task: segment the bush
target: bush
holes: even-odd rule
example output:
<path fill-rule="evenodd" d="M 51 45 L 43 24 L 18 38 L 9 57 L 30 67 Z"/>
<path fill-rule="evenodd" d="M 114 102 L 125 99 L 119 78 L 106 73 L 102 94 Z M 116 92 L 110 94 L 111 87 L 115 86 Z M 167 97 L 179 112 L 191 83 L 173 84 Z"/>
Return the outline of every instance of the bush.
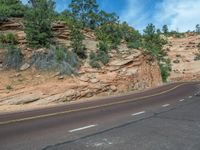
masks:
<path fill-rule="evenodd" d="M 128 48 L 139 49 L 140 45 L 140 43 L 138 42 L 128 42 L 127 45 Z"/>
<path fill-rule="evenodd" d="M 22 64 L 23 60 L 23 56 L 20 49 L 15 46 L 11 45 L 12 46 L 7 47 L 7 50 L 6 55 L 3 62 L 4 66 L 6 66 L 8 68 L 19 69 L 19 68 Z"/>
<path fill-rule="evenodd" d="M 109 57 L 107 53 L 103 51 L 99 51 L 97 54 L 97 60 L 101 62 L 105 65 L 109 63 Z"/>
<path fill-rule="evenodd" d="M 24 22 L 26 37 L 27 42 L 30 47 L 34 48 L 49 47 L 49 46 L 51 42 L 51 38 L 53 37 L 53 33 L 52 32 L 51 27 L 54 17 L 55 14 L 54 9 L 55 4 L 53 1 L 49 0 L 39 0 L 41 1 L 37 1 L 37 7 L 30 7 L 26 12 L 24 18 Z"/>
<path fill-rule="evenodd" d="M 26 7 L 22 4 L 20 0 L 0 0 L 0 21 L 7 21 L 8 17 L 23 17 L 26 10 Z"/>
<path fill-rule="evenodd" d="M 71 45 L 73 52 L 77 54 L 80 57 L 78 58 L 85 59 L 87 58 L 86 52 L 87 50 L 84 44 L 83 45 L 84 36 L 81 32 L 80 30 L 80 26 L 76 23 L 78 22 L 74 22 L 74 23 L 75 24 L 70 27 L 71 29 L 70 33 Z"/>
<path fill-rule="evenodd" d="M 194 59 L 194 61 L 199 61 L 200 59 L 200 53 L 197 53 Z"/>
<path fill-rule="evenodd" d="M 90 65 L 93 69 L 94 68 L 100 69 L 101 67 L 98 61 L 94 60 L 90 60 Z"/>
<path fill-rule="evenodd" d="M 108 44 L 104 42 L 98 42 L 100 43 L 96 46 L 99 48 L 99 51 L 102 51 L 106 53 L 108 52 L 109 48 Z"/>
<path fill-rule="evenodd" d="M 120 28 L 118 24 L 105 24 L 96 29 L 95 33 L 98 39 L 99 40 L 103 42 L 108 44 L 108 46 L 112 49 L 116 49 L 117 47 L 120 43 L 122 39 L 122 34 Z"/>
<path fill-rule="evenodd" d="M 35 53 L 32 58 L 32 64 L 34 64 L 36 68 L 36 69 L 44 71 L 56 71 L 62 73 L 60 74 L 65 74 L 69 75 L 75 73 L 78 66 L 78 58 L 76 54 L 67 50 L 63 47 L 59 46 L 55 47 L 52 46 L 48 51 L 47 53 L 45 52 L 35 52 Z"/>

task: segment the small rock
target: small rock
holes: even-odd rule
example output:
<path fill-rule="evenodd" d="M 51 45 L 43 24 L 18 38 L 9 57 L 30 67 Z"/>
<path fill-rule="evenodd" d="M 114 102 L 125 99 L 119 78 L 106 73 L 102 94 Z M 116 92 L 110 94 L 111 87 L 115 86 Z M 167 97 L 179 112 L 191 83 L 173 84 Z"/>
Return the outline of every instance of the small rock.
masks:
<path fill-rule="evenodd" d="M 64 78 L 64 76 L 60 76 L 59 75 L 58 80 L 63 80 Z"/>
<path fill-rule="evenodd" d="M 114 92 L 117 91 L 117 87 L 113 85 L 109 88 Z"/>
<path fill-rule="evenodd" d="M 20 73 L 17 73 L 16 72 L 15 77 L 18 77 L 22 75 Z"/>
<path fill-rule="evenodd" d="M 0 68 L 3 68 L 3 64 L 0 63 Z"/>
<path fill-rule="evenodd" d="M 83 76 L 79 78 L 80 81 L 87 82 L 90 80 L 88 79 L 90 78 L 86 77 Z"/>
<path fill-rule="evenodd" d="M 94 78 L 95 79 L 91 79 L 90 82 L 93 83 L 98 83 L 100 81 L 98 79 Z"/>
<path fill-rule="evenodd" d="M 56 77 L 58 76 L 62 73 L 59 72 L 55 72 L 57 73 L 53 76 Z"/>
<path fill-rule="evenodd" d="M 30 66 L 30 64 L 26 63 L 20 67 L 20 70 L 23 71 L 27 70 Z"/>

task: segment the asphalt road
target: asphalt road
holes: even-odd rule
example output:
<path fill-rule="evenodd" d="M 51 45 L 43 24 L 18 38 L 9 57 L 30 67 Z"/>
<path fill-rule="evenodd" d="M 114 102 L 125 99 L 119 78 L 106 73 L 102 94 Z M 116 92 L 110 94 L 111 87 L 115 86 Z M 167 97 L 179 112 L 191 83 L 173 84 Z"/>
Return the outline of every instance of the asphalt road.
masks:
<path fill-rule="evenodd" d="M 194 95 L 199 91 L 200 85 L 197 83 L 175 83 L 150 90 L 141 93 L 131 94 L 121 96 L 105 98 L 49 108 L 9 114 L 4 114 L 0 115 L 0 150 L 39 150 L 43 149 L 52 150 L 56 149 L 61 150 L 115 150 L 131 150 L 135 149 L 140 150 L 180 150 L 200 150 L 200 97 Z"/>

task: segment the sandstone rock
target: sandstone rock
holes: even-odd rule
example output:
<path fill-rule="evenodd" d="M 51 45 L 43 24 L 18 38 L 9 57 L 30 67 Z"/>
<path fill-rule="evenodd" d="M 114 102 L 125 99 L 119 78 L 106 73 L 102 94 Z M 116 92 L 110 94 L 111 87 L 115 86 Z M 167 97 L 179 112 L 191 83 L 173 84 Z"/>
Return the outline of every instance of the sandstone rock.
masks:
<path fill-rule="evenodd" d="M 20 67 L 20 71 L 24 71 L 28 69 L 29 67 L 30 69 L 30 64 L 26 63 L 24 64 Z"/>
<path fill-rule="evenodd" d="M 89 81 L 89 78 L 84 76 L 81 76 L 79 79 L 80 81 L 87 82 Z"/>
<path fill-rule="evenodd" d="M 113 85 L 109 88 L 114 92 L 117 91 L 117 87 Z"/>
<path fill-rule="evenodd" d="M 125 60 L 119 59 L 120 60 L 115 60 L 109 63 L 111 64 L 108 65 L 115 66 L 122 66 L 127 64 L 133 62 L 133 59 L 129 59 Z"/>
<path fill-rule="evenodd" d="M 98 83 L 99 81 L 99 79 L 94 78 L 89 80 L 91 81 L 89 82 L 94 83 Z"/>
<path fill-rule="evenodd" d="M 60 76 L 59 75 L 58 80 L 63 80 L 64 78 L 64 76 Z"/>

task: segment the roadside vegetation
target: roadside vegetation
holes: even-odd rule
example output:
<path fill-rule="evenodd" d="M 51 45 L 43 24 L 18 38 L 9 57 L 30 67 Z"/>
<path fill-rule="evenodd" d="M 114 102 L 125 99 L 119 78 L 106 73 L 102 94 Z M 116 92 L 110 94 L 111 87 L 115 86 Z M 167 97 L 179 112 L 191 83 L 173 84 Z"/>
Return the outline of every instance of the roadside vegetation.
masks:
<path fill-rule="evenodd" d="M 180 38 L 184 36 L 184 34 L 177 31 L 170 31 L 167 25 L 163 25 L 162 29 L 157 29 L 153 24 L 149 24 L 142 33 L 130 26 L 125 22 L 122 23 L 119 18 L 115 13 L 109 13 L 100 9 L 96 1 L 97 0 L 72 0 L 69 9 L 59 13 L 55 11 L 55 2 L 52 0 L 30 0 L 28 5 L 23 5 L 20 0 L 8 0 L 10 1 L 0 0 L 0 23 L 7 21 L 9 17 L 22 17 L 26 35 L 27 46 L 35 50 L 41 48 L 45 49 L 45 52 L 39 52 L 35 51 L 32 60 L 31 64 L 36 66 L 37 69 L 42 70 L 55 70 L 67 74 L 75 73 L 78 67 L 87 59 L 89 59 L 89 63 L 91 67 L 100 69 L 108 64 L 110 60 L 109 52 L 112 50 L 117 50 L 122 41 L 126 43 L 128 48 L 133 49 L 138 49 L 151 56 L 152 60 L 156 60 L 160 67 L 162 77 L 163 81 L 166 81 L 171 71 L 171 63 L 167 56 L 166 50 L 162 48 L 167 42 L 165 37 L 171 37 L 171 36 Z M 0 34 L 0 47 L 4 47 L 7 49 L 5 65 L 18 68 L 23 61 L 23 56 L 20 49 L 17 46 L 17 38 L 13 35 L 9 33 L 4 34 Z M 70 47 L 67 48 L 54 41 L 54 35 L 52 31 L 52 25 L 57 21 L 62 21 L 69 27 L 70 31 L 69 37 L 71 42 Z M 98 41 L 97 50 L 92 52 L 88 52 L 86 47 L 83 42 L 85 38 L 83 32 L 84 29 L 89 29 L 95 34 Z M 200 26 L 197 24 L 195 33 L 200 34 Z M 17 62 L 15 65 L 11 62 Z"/>

